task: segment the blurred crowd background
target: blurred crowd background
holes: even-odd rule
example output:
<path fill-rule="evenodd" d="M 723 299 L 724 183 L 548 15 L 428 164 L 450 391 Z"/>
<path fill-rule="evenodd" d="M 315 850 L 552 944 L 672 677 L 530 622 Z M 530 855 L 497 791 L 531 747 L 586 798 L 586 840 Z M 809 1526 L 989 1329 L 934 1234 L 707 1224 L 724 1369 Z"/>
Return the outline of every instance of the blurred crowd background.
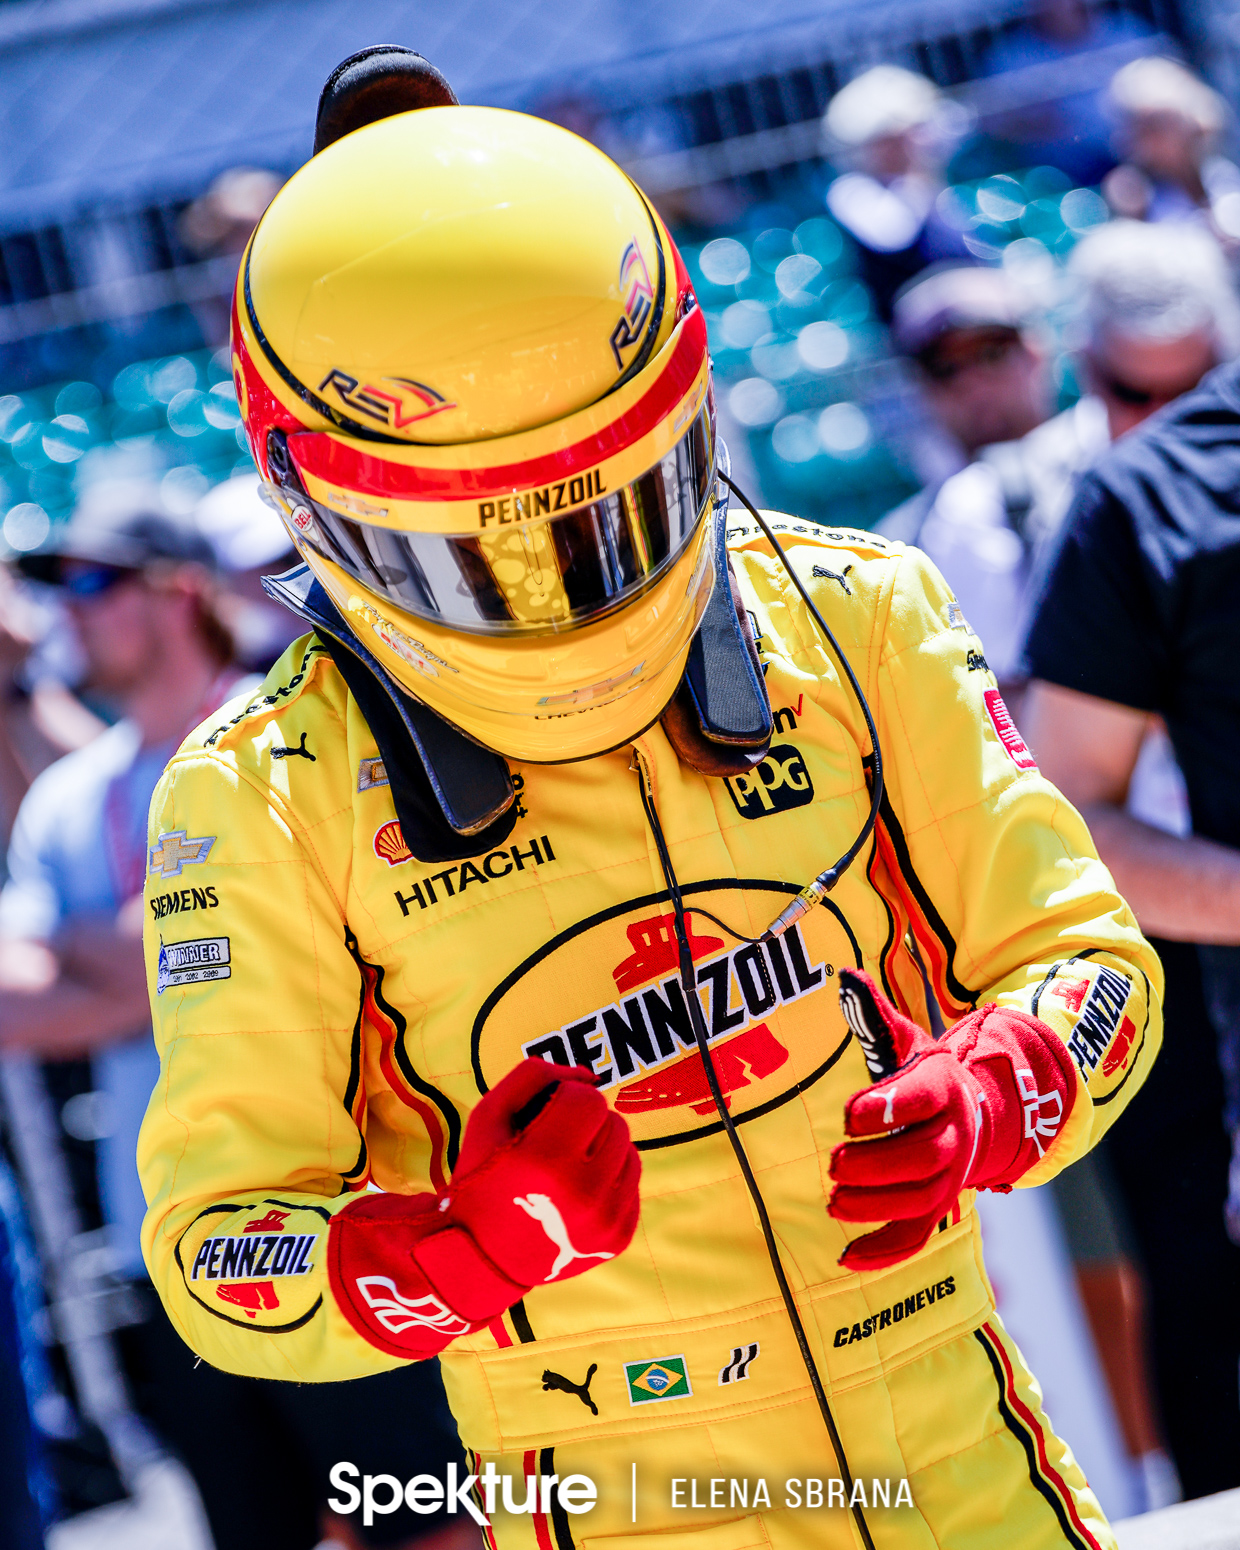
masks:
<path fill-rule="evenodd" d="M 155 1075 L 137 947 L 145 804 L 165 756 L 204 711 L 267 669 L 295 632 L 257 585 L 289 557 L 283 530 L 261 501 L 232 386 L 227 320 L 239 253 L 270 198 L 309 154 L 318 89 L 341 57 L 379 40 L 416 47 L 444 71 L 462 100 L 535 111 L 586 136 L 627 167 L 673 228 L 709 322 L 721 422 L 737 478 L 760 503 L 833 526 L 873 527 L 927 549 L 949 579 L 1019 722 L 1025 685 L 1022 650 L 1039 579 L 1081 474 L 1114 442 L 1240 352 L 1240 9 L 1223 0 L 782 0 L 542 4 L 469 0 L 440 9 L 394 0 L 20 0 L 0 5 L 0 834 L 9 851 L 0 915 L 0 1539 L 17 1550 L 244 1546 L 243 1519 L 266 1545 L 448 1543 L 469 1533 L 402 1515 L 367 1528 L 330 1514 L 326 1468 L 363 1435 L 297 1389 L 282 1409 L 256 1387 L 227 1392 L 187 1419 L 183 1371 L 161 1336 L 137 1248 L 136 1128 Z M 1240 1247 L 1240 1176 L 1229 1219 L 1224 1085 L 1191 945 L 1165 944 L 1175 988 L 1177 1060 L 1144 1111 L 1124 1116 L 1107 1148 L 1051 1187 L 981 1203 L 1000 1309 L 1046 1387 L 1048 1409 L 1115 1518 L 1240 1485 Z M 1126 793 L 1128 811 L 1168 835 L 1190 831 L 1185 789 L 1162 726 L 1151 717 Z M 222 1485 L 203 1427 L 241 1431 L 258 1453 L 278 1435 L 280 1486 Z M 405 1437 L 391 1468 L 407 1479 L 444 1440 L 410 1423 L 407 1396 L 374 1402 Z M 1173 1181 L 1151 1184 L 1152 1157 Z"/>

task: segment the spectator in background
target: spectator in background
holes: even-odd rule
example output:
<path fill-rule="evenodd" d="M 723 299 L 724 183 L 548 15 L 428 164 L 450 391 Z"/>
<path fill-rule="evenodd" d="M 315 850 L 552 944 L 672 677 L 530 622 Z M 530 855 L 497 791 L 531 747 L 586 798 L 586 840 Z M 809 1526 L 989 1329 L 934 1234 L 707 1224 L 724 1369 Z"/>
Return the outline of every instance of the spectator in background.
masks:
<path fill-rule="evenodd" d="M 231 254 L 240 256 L 257 222 L 284 180 L 268 170 L 244 167 L 227 170 L 214 180 L 207 192 L 188 206 L 180 220 L 180 235 L 195 254 L 203 258 Z"/>
<path fill-rule="evenodd" d="M 56 551 L 22 557 L 27 573 L 62 590 L 88 665 L 88 684 L 115 706 L 124 719 L 38 777 L 22 802 L 9 851 L 9 881 L 0 899 L 0 931 L 4 932 L 0 1049 L 30 1050 L 49 1057 L 94 1053 L 96 1084 L 111 1114 L 111 1133 L 100 1149 L 100 1194 L 124 1274 L 144 1276 L 137 1234 L 145 1208 L 134 1162 L 138 1127 L 159 1073 L 151 1038 L 140 944 L 146 813 L 154 783 L 184 734 L 227 696 L 240 675 L 231 664 L 231 642 L 214 609 L 216 595 L 210 548 L 198 534 L 150 508 L 70 523 Z"/>
<path fill-rule="evenodd" d="M 1223 99 L 1182 65 L 1168 58 L 1152 57 L 1134 61 L 1115 73 L 1108 94 L 1112 111 L 1118 120 L 1118 141 L 1126 159 L 1103 180 L 1103 194 L 1114 213 L 1122 217 L 1153 222 L 1195 220 L 1231 241 L 1240 236 L 1240 168 L 1219 153 L 1219 141 L 1229 117 Z"/>
<path fill-rule="evenodd" d="M 0 1154 L 0 1543 L 8 1550 L 43 1550 L 44 1543 L 38 1498 L 32 1486 L 42 1472 L 37 1450 L 38 1446 L 23 1370 L 23 1346 L 32 1339 L 28 1328 L 23 1328 L 28 1312 L 22 1307 L 12 1228 L 5 1209 L 7 1197 L 14 1193 L 6 1161 Z"/>
<path fill-rule="evenodd" d="M 982 448 L 973 464 L 919 504 L 908 503 L 880 524 L 880 530 L 925 548 L 944 573 L 985 649 L 986 661 L 1019 714 L 1024 671 L 1022 647 L 1041 575 L 1081 479 L 1109 446 L 1240 348 L 1240 316 L 1219 248 L 1205 233 L 1118 222 L 1092 232 L 1074 250 L 1068 276 L 1076 301 L 1070 336 L 1088 390 L 1077 404 L 1015 441 Z M 1137 1269 L 1121 1251 L 1127 1233 L 1111 1209 L 1108 1153 L 1067 1172 L 1054 1187 L 1082 1291 L 1131 1454 L 1158 1470 L 1158 1440 L 1144 1379 L 1142 1289 Z M 951 344 L 962 324 L 975 326 L 986 298 L 992 324 L 1004 314 L 1015 328 L 1020 309 L 1002 272 L 956 269 L 915 283 L 897 302 L 894 336 L 920 361 L 935 336 Z M 1126 785 L 1125 798 L 1146 820 L 1174 830 L 1185 825 L 1182 780 L 1161 726 L 1147 726 L 1138 777 Z M 1199 1047 L 1204 1016 L 1200 978 L 1192 953 L 1160 946 L 1167 972 L 1167 1045 L 1179 1038 Z M 1160 1369 L 1179 1348 L 1196 1293 L 1186 1284 L 1176 1298 L 1162 1283 L 1165 1247 L 1149 1273 L 1151 1328 Z M 1155 1251 L 1149 1220 L 1127 1186 L 1126 1149 L 1142 1141 L 1126 1115 L 1113 1146 L 1120 1198 L 1134 1220 L 1138 1251 L 1145 1260 Z M 1189 1495 L 1201 1478 L 1184 1461 L 1185 1441 L 1177 1407 L 1182 1397 L 1162 1383 L 1169 1446 Z M 981 393 L 966 380 L 964 393 L 953 402 L 949 385 L 930 398 L 946 423 L 967 422 Z M 1181 1102 L 1179 1074 L 1165 1053 L 1150 1080 L 1174 1107 Z"/>
<path fill-rule="evenodd" d="M 103 730 L 105 724 L 72 693 L 66 681 L 75 675 L 64 621 L 54 616 L 54 611 L 38 603 L 6 567 L 0 566 L 0 844 L 5 846 L 20 803 L 33 778 L 56 758 L 86 744 Z"/>
<path fill-rule="evenodd" d="M 1220 251 L 1206 234 L 1119 221 L 1092 232 L 1076 246 L 1067 277 L 1075 293 L 1075 321 L 1070 333 L 1087 391 L 1076 405 L 1046 422 L 1050 401 L 1044 351 L 1003 271 L 958 268 L 930 276 L 909 288 L 898 301 L 893 336 L 918 363 L 930 409 L 948 429 L 975 427 L 968 450 L 976 460 L 936 490 L 915 498 L 882 521 L 879 530 L 925 549 L 948 578 L 970 623 L 985 642 L 987 658 L 1016 711 L 1022 678 L 1021 650 L 1033 600 L 1031 582 L 1047 559 L 1080 477 L 1112 441 L 1191 387 L 1213 366 L 1240 349 L 1240 316 Z M 1006 341 L 1006 368 L 984 370 L 971 353 L 985 339 Z M 969 365 L 942 379 L 944 365 L 961 361 Z M 1005 421 L 1015 432 L 989 434 Z"/>
<path fill-rule="evenodd" d="M 934 419 L 957 445 L 967 462 L 990 443 L 1017 439 L 1044 421 L 1049 411 L 1050 395 L 1044 342 L 1032 326 L 1031 309 L 1005 271 L 971 265 L 943 265 L 925 271 L 899 293 L 893 310 L 892 341 L 898 351 L 915 363 L 920 391 Z"/>
<path fill-rule="evenodd" d="M 1164 1425 L 1185 1495 L 1203 1495 L 1240 1485 L 1240 1408 L 1238 1400 L 1240 1253 L 1224 1231 L 1229 1145 L 1220 1116 L 1240 1125 L 1240 1083 L 1224 1088 L 1207 1003 L 1217 1011 L 1225 1055 L 1237 1049 L 1240 1015 L 1231 994 L 1240 930 L 1240 813 L 1235 772 L 1240 726 L 1235 675 L 1240 639 L 1236 599 L 1240 568 L 1240 372 L 1231 364 L 1134 432 L 1133 421 L 1171 396 L 1168 349 L 1197 341 L 1183 356 L 1186 387 L 1193 359 L 1227 357 L 1237 349 L 1235 302 L 1204 235 L 1119 226 L 1100 229 L 1081 258 L 1093 338 L 1101 336 L 1104 368 L 1093 373 L 1103 386 L 1117 369 L 1113 341 L 1124 340 L 1126 371 L 1139 367 L 1143 337 L 1161 380 L 1159 392 L 1137 402 L 1134 390 L 1152 376 L 1110 385 L 1109 413 L 1118 441 L 1084 477 L 1037 604 L 1025 657 L 1032 676 L 1021 723 L 1043 771 L 1086 816 L 1096 843 L 1162 959 L 1166 972 L 1165 1045 L 1149 1084 L 1107 1139 L 1107 1154 L 1142 1251 L 1150 1296 L 1156 1373 Z M 1164 804 L 1141 800 L 1152 728 L 1166 724 L 1186 784 L 1192 831 Z"/>
<path fill-rule="evenodd" d="M 1062 516 L 1072 471 L 1107 442 L 1099 411 L 1089 403 L 1045 425 L 1052 403 L 1046 348 L 1029 307 L 1005 271 L 961 266 L 933 271 L 913 282 L 896 300 L 892 342 L 915 363 L 920 388 L 932 416 L 959 442 L 970 464 L 935 488 L 926 489 L 883 519 L 878 531 L 926 550 L 953 586 L 969 621 L 985 642 L 988 661 L 1006 692 L 1011 686 L 1019 651 L 1021 603 L 1031 563 L 1052 511 Z"/>
<path fill-rule="evenodd" d="M 1022 22 L 998 41 L 986 57 L 982 73 L 989 77 L 1008 76 L 1012 107 L 989 118 L 987 128 L 1010 148 L 1008 166 L 1055 166 L 1080 185 L 1096 184 L 1115 163 L 1111 123 L 1105 107 L 1105 86 L 1115 67 L 1115 50 L 1139 48 L 1151 29 L 1127 11 L 1118 15 L 1091 8 L 1082 0 L 1041 0 L 1029 21 Z M 1113 51 L 1092 64 L 1089 56 L 1103 50 Z M 1029 72 L 1022 81 L 1014 72 Z"/>
<path fill-rule="evenodd" d="M 193 514 L 196 525 L 210 543 L 227 585 L 221 608 L 235 644 L 236 660 L 249 671 L 265 674 L 304 628 L 296 616 L 270 599 L 260 583 L 263 574 L 277 574 L 300 562 L 281 519 L 263 499 L 258 474 L 241 474 L 219 484 L 204 497 Z"/>
<path fill-rule="evenodd" d="M 131 504 L 73 520 L 53 552 L 23 556 L 24 570 L 63 591 L 88 665 L 88 683 L 124 717 L 88 747 L 59 761 L 36 779 L 21 805 L 9 852 L 9 880 L 0 897 L 0 1051 L 29 1051 L 49 1060 L 88 1054 L 105 1116 L 98 1151 L 99 1190 L 116 1270 L 134 1289 L 146 1321 L 116 1333 L 136 1402 L 191 1468 L 219 1550 L 311 1550 L 327 1529 L 328 1471 L 337 1460 L 357 1456 L 371 1473 L 437 1472 L 460 1453 L 435 1364 L 422 1364 L 357 1382 L 306 1388 L 227 1375 L 195 1361 L 149 1290 L 138 1238 L 145 1206 L 135 1163 L 138 1129 L 161 1070 L 151 1034 L 140 937 L 144 882 L 172 940 L 209 933 L 213 895 L 193 888 L 192 861 L 212 836 L 183 835 L 176 851 L 147 856 L 146 820 L 150 797 L 164 765 L 186 734 L 232 694 L 259 686 L 236 666 L 208 531 L 242 576 L 278 547 L 262 506 L 261 533 L 249 531 L 256 501 L 252 481 L 245 481 L 245 505 L 229 490 L 196 526 Z M 480 1550 L 473 1525 L 401 1511 L 368 1528 L 331 1520 L 332 1534 L 350 1547 L 394 1545 L 430 1535 L 438 1550 Z"/>
<path fill-rule="evenodd" d="M 200 261 L 220 260 L 222 272 L 216 293 L 201 298 L 191 304 L 205 342 L 212 347 L 228 343 L 232 295 L 237 263 L 256 224 L 284 180 L 268 170 L 241 166 L 220 174 L 201 197 L 190 203 L 180 218 L 178 233 L 187 250 Z"/>
<path fill-rule="evenodd" d="M 927 265 L 951 257 L 968 258 L 960 232 L 943 220 L 935 204 L 944 185 L 943 168 L 962 116 L 928 79 L 895 66 L 880 64 L 857 77 L 833 97 L 825 117 L 825 138 L 832 158 L 850 168 L 833 181 L 827 193 L 828 210 L 859 244 L 862 277 L 869 286 L 883 320 L 890 321 L 892 299 L 903 284 Z"/>
<path fill-rule="evenodd" d="M 1240 351 L 1240 310 L 1220 248 L 1205 232 L 1114 221 L 1089 233 L 1073 251 L 1067 274 L 1077 293 L 1076 347 L 1086 384 L 1105 408 L 1110 439 L 1115 441 L 1155 412 L 1192 389 L 1211 368 Z"/>
<path fill-rule="evenodd" d="M 1234 989 L 1240 934 L 1240 808 L 1236 778 L 1240 731 L 1235 665 L 1240 653 L 1240 496 L 1240 373 L 1232 364 L 1114 448 L 1084 480 L 1033 621 L 1027 652 L 1032 681 L 1023 726 L 1045 772 L 1088 819 L 1096 844 L 1164 961 L 1168 1034 L 1151 1084 L 1108 1139 L 1131 1217 L 1143 1244 L 1157 1330 L 1155 1357 L 1164 1417 L 1186 1495 L 1205 1495 L 1240 1484 L 1240 1409 L 1238 1395 L 1240 1252 L 1223 1231 L 1230 1145 L 1219 1115 L 1233 1128 L 1240 1122 L 1235 1056 L 1240 1031 Z M 1187 783 L 1193 833 L 1168 833 L 1132 814 L 1128 798 L 1148 727 L 1155 717 L 1165 720 Z M 1193 991 L 1197 954 L 1191 944 L 1201 944 L 1207 999 Z M 1225 1064 L 1221 1073 L 1206 1005 L 1214 1011 Z"/>

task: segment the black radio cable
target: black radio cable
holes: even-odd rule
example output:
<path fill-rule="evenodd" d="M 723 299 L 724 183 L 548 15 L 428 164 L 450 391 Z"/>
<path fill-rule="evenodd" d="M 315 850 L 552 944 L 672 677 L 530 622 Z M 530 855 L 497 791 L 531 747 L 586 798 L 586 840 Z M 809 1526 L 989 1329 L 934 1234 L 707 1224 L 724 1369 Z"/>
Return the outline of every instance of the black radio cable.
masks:
<path fill-rule="evenodd" d="M 768 940 L 782 934 L 832 890 L 866 844 L 874 830 L 882 802 L 884 787 L 883 761 L 876 725 L 865 695 L 851 665 L 802 581 L 793 568 L 766 520 L 727 473 L 720 469 L 719 477 L 744 505 L 772 546 L 784 569 L 823 635 L 829 643 L 864 717 L 873 752 L 873 767 L 870 809 L 865 822 L 849 848 L 829 867 L 808 884 L 766 930 L 760 940 Z"/>
<path fill-rule="evenodd" d="M 688 906 L 687 913 L 704 917 L 739 942 L 760 943 L 781 935 L 833 889 L 869 840 L 875 828 L 884 793 L 883 759 L 876 725 L 868 701 L 852 667 L 827 623 L 792 566 L 766 520 L 722 467 L 717 476 L 739 499 L 758 524 L 838 661 L 864 718 L 873 753 L 873 763 L 869 812 L 861 829 L 848 849 L 828 868 L 807 885 L 758 938 L 737 931 L 712 913 L 697 906 Z"/>
<path fill-rule="evenodd" d="M 860 1505 L 854 1501 L 853 1478 L 838 1429 L 784 1267 L 761 1191 L 725 1100 L 709 1046 L 701 1004 L 696 991 L 696 980 L 682 897 L 641 754 L 637 758 L 643 805 L 654 837 L 664 878 L 672 902 L 680 979 L 696 1043 L 717 1112 L 730 1143 L 757 1214 L 768 1255 L 794 1336 L 849 1496 L 851 1509 L 865 1550 L 876 1550 Z"/>

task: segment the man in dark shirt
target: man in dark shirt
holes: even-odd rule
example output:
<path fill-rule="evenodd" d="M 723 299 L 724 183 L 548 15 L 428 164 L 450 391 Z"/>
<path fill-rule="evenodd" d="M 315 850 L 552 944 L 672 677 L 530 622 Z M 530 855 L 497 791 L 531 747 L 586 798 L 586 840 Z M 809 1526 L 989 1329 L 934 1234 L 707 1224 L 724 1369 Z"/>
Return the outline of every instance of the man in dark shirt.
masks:
<path fill-rule="evenodd" d="M 1223 1230 L 1230 1144 L 1219 1114 L 1234 1133 L 1240 1124 L 1235 1054 L 1239 1034 L 1240 936 L 1240 420 L 1240 367 L 1233 363 L 1114 446 L 1083 482 L 1035 615 L 1026 650 L 1032 683 L 1021 723 L 1045 773 L 1085 815 L 1103 858 L 1168 967 L 1168 1034 L 1159 1066 L 1112 1136 L 1111 1151 L 1145 1257 L 1160 1338 L 1156 1366 L 1169 1439 L 1187 1497 L 1240 1485 L 1240 1415 L 1236 1377 L 1240 1348 L 1240 1252 Z M 1128 786 L 1147 727 L 1155 716 L 1164 719 L 1187 785 L 1193 833 L 1182 838 L 1153 829 L 1123 810 Z M 1189 944 L 1201 944 L 1205 987 L 1218 1030 L 1227 1094 Z"/>

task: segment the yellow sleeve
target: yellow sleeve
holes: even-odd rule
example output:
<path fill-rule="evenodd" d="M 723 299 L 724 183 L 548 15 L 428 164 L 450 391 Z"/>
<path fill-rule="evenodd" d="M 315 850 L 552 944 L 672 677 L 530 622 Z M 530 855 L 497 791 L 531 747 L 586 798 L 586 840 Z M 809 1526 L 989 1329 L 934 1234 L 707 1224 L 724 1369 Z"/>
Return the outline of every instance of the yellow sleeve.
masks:
<path fill-rule="evenodd" d="M 286 741 L 269 722 L 233 747 L 188 743 L 172 761 L 152 799 L 146 921 L 149 986 L 161 1071 L 141 1132 L 137 1158 L 148 1204 L 142 1241 L 148 1270 L 170 1317 L 185 1341 L 215 1367 L 248 1375 L 303 1381 L 343 1380 L 400 1365 L 359 1338 L 335 1306 L 326 1274 L 327 1225 L 367 1174 L 361 1058 L 361 975 L 344 915 L 352 818 L 348 806 L 331 811 L 332 773 L 322 747 L 334 739 L 342 762 L 348 757 L 337 712 L 318 704 L 320 763 L 291 773 L 267 760 L 273 778 L 261 779 L 262 760 L 248 751 L 260 740 Z M 277 784 L 292 778 L 322 789 L 322 810 L 297 798 L 297 812 Z M 317 707 L 302 700 L 301 728 Z"/>
<path fill-rule="evenodd" d="M 978 640 L 942 577 L 924 555 L 910 548 L 892 564 L 888 609 L 874 684 L 887 786 L 879 822 L 877 863 L 894 889 L 947 1023 L 989 1000 L 1034 1013 L 1066 1042 L 1073 1059 L 1079 1088 L 1071 1119 L 1021 1185 L 1040 1184 L 1088 1150 L 1113 1123 L 1149 1071 L 1161 1042 L 1162 967 L 1097 855 L 1082 817 L 1040 773 L 1004 706 Z"/>

